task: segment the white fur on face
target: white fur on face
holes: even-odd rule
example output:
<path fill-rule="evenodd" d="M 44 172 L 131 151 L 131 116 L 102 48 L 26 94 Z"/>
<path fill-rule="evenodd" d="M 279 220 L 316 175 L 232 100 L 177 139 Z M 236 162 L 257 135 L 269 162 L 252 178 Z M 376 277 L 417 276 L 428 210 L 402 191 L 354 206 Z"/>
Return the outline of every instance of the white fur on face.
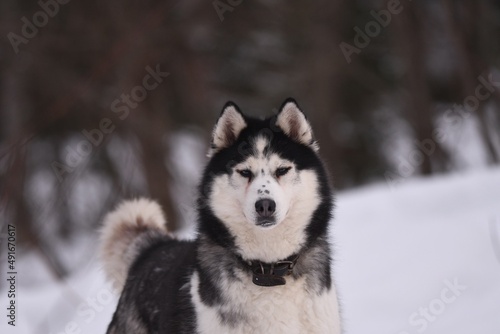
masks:
<path fill-rule="evenodd" d="M 253 144 L 256 153 L 243 162 L 235 166 L 231 175 L 225 174 L 216 177 L 212 186 L 210 205 L 215 214 L 227 227 L 235 238 L 236 244 L 244 258 L 272 262 L 281 260 L 297 252 L 305 242 L 305 235 L 304 231 L 308 224 L 314 211 L 320 203 L 317 178 L 316 174 L 310 170 L 298 170 L 292 162 L 281 158 L 275 153 L 264 155 L 264 149 L 267 145 L 267 141 L 259 137 Z M 272 199 L 276 204 L 276 209 L 274 215 L 275 225 L 268 227 L 258 226 L 255 204 L 260 199 Z M 277 177 L 275 173 L 279 167 L 291 167 L 287 174 Z M 237 170 L 249 169 L 253 175 L 251 180 L 240 175 Z"/>

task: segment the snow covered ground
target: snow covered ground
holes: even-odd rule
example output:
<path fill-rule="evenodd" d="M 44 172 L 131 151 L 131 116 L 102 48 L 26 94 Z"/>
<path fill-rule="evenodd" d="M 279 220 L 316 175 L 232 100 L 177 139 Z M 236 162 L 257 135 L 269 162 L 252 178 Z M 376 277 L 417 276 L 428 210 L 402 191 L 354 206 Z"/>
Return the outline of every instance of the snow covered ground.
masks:
<path fill-rule="evenodd" d="M 346 333 L 361 334 L 369 333 L 394 334 L 426 333 L 431 334 L 500 334 L 500 169 L 493 169 L 426 179 L 413 179 L 393 190 L 381 185 L 346 192 L 339 195 L 334 233 L 336 244 L 336 279 L 342 299 Z"/>
<path fill-rule="evenodd" d="M 349 334 L 412 334 L 417 333 L 500 334 L 500 169 L 496 168 L 425 179 L 413 178 L 395 188 L 382 183 L 338 194 L 335 221 L 332 236 L 335 240 L 334 269 L 342 306 L 345 332 Z M 17 322 L 15 328 L 8 325 L 4 314 L 0 325 L 0 333 L 72 334 L 77 333 L 104 333 L 117 302 L 111 288 L 104 280 L 95 255 L 89 254 L 90 261 L 63 283 L 53 281 L 40 261 L 31 255 L 26 255 L 18 260 Z M 0 305 L 5 315 L 7 302 L 5 284 L 1 284 Z M 33 284 L 33 277 L 43 284 Z"/>

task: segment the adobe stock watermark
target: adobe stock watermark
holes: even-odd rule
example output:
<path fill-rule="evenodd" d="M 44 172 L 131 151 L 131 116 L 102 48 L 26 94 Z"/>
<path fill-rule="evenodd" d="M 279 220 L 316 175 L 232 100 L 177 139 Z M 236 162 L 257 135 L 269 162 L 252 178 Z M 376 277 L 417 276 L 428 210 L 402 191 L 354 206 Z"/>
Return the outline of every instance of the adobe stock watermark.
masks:
<path fill-rule="evenodd" d="M 233 12 L 235 8 L 236 7 L 243 3 L 243 0 L 216 0 L 212 2 L 212 4 L 221 22 L 224 21 L 224 14 L 227 12 Z"/>
<path fill-rule="evenodd" d="M 352 54 L 360 54 L 361 50 L 369 46 L 372 39 L 380 35 L 383 29 L 387 27 L 392 22 L 392 16 L 400 14 L 404 8 L 399 0 L 389 0 L 385 9 L 379 11 L 371 10 L 370 14 L 374 19 L 365 24 L 364 29 L 356 26 L 352 29 L 357 33 L 354 38 L 352 44 L 342 41 L 339 45 L 341 52 L 349 65 L 352 61 Z"/>
<path fill-rule="evenodd" d="M 441 126 L 436 127 L 433 131 L 432 138 L 426 138 L 421 141 L 415 140 L 414 143 L 415 147 L 405 156 L 398 157 L 396 171 L 385 171 L 384 177 L 389 187 L 393 189 L 399 185 L 407 178 L 414 174 L 417 168 L 423 164 L 425 156 L 431 156 L 435 152 L 437 144 L 442 144 L 451 140 L 451 133 L 462 127 L 465 120 L 469 118 L 477 111 L 481 104 L 490 98 L 496 89 L 500 89 L 500 81 L 495 81 L 492 73 L 489 73 L 487 79 L 482 75 L 477 78 L 479 83 L 476 87 L 473 94 L 465 97 L 461 105 L 454 104 L 452 108 L 446 110 L 443 114 Z M 443 126 L 446 124 L 450 126 Z"/>
<path fill-rule="evenodd" d="M 24 15 L 21 19 L 22 27 L 21 25 L 20 35 L 13 32 L 8 32 L 7 37 L 15 53 L 19 54 L 19 46 L 22 44 L 28 44 L 30 40 L 36 37 L 40 29 L 47 25 L 51 18 L 53 18 L 60 12 L 60 6 L 68 3 L 72 0 L 39 0 L 38 4 L 41 10 L 34 13 L 30 19 Z"/>
<path fill-rule="evenodd" d="M 408 323 L 413 328 L 408 331 L 401 331 L 397 334 L 403 334 L 422 333 L 426 331 L 433 322 L 437 320 L 440 316 L 444 314 L 451 304 L 455 303 L 465 290 L 467 290 L 467 286 L 461 284 L 456 277 L 452 280 L 447 280 L 443 281 L 445 287 L 440 292 L 439 296 L 429 301 L 425 306 L 421 307 L 410 315 L 408 319 Z"/>
<path fill-rule="evenodd" d="M 51 164 L 52 169 L 60 183 L 64 181 L 66 175 L 71 173 L 89 157 L 93 153 L 94 149 L 102 144 L 106 136 L 112 134 L 117 127 L 111 118 L 102 118 L 96 128 L 90 129 L 84 129 L 80 132 L 84 138 L 73 147 L 66 147 L 63 162 L 55 160 Z M 135 109 L 142 102 L 147 98 L 148 94 L 159 86 L 170 73 L 161 71 L 159 63 L 155 68 L 148 66 L 144 69 L 147 73 L 143 78 L 141 84 L 133 87 L 128 94 L 122 93 L 119 98 L 115 99 L 110 106 L 111 111 L 122 121 L 126 119 L 129 115 L 131 110 Z"/>

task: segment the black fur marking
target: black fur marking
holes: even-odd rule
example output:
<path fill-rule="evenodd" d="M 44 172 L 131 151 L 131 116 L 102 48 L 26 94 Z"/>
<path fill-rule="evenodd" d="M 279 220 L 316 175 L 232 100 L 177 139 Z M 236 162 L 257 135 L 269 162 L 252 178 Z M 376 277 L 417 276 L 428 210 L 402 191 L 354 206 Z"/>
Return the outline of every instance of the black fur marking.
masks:
<path fill-rule="evenodd" d="M 234 107 L 235 110 L 243 116 L 243 115 L 240 109 L 237 105 L 237 104 L 232 101 L 227 101 L 229 102 L 226 102 L 222 109 L 221 114 L 220 112 L 219 118 L 223 115 L 225 110 L 229 107 Z"/>
<path fill-rule="evenodd" d="M 199 214 L 203 216 L 203 223 L 199 223 L 199 232 L 205 235 L 214 241 L 218 244 L 229 249 L 235 249 L 234 238 L 227 229 L 221 221 L 214 215 L 212 211 L 207 204 L 203 203 L 199 210 Z"/>
<path fill-rule="evenodd" d="M 247 320 L 245 316 L 239 313 L 234 310 L 230 310 L 225 312 L 219 311 L 219 313 L 220 321 L 225 324 L 232 328 L 234 328 L 243 321 Z"/>
<path fill-rule="evenodd" d="M 286 98 L 279 108 L 280 112 L 282 111 L 285 105 L 289 103 L 293 103 L 298 106 L 298 104 L 294 98 L 290 97 Z"/>
<path fill-rule="evenodd" d="M 198 265 L 198 271 L 200 283 L 199 284 L 199 288 L 198 292 L 200 296 L 203 303 L 209 306 L 214 306 L 222 303 L 221 291 L 216 283 L 213 279 L 214 278 L 208 270 L 202 266 Z"/>
<path fill-rule="evenodd" d="M 198 244 L 199 249 L 196 267 L 200 283 L 198 292 L 203 303 L 208 306 L 223 305 L 225 301 L 222 296 L 222 292 L 219 287 L 221 282 L 226 279 L 228 282 L 239 280 L 236 273 L 240 265 L 233 253 L 227 249 L 218 245 L 211 240 L 205 237 L 200 237 Z"/>
<path fill-rule="evenodd" d="M 301 108 L 294 98 L 288 97 L 281 105 L 279 109 L 278 115 L 282 112 L 286 104 L 291 103 L 295 104 L 295 105 L 299 111 L 303 114 L 306 119 L 307 119 L 307 116 L 303 113 Z"/>
<path fill-rule="evenodd" d="M 264 147 L 263 154 L 264 156 L 268 156 L 269 152 L 269 145 L 267 145 Z"/>
<path fill-rule="evenodd" d="M 138 257 L 129 271 L 129 275 L 111 324 L 108 329 L 108 333 L 179 333 L 186 334 L 196 332 L 196 317 L 188 289 L 182 287 L 189 282 L 189 278 L 194 269 L 196 250 L 194 242 L 178 241 L 167 237 L 163 237 L 145 251 Z"/>
<path fill-rule="evenodd" d="M 263 191 L 267 194 L 270 194 L 270 191 L 268 190 Z"/>
<path fill-rule="evenodd" d="M 298 260 L 293 273 L 295 277 L 299 277 L 305 275 L 309 290 L 314 291 L 319 294 L 325 290 L 323 289 L 330 289 L 332 284 L 330 268 L 331 259 L 330 254 L 330 247 L 327 240 L 327 237 L 322 237 L 315 241 L 315 247 L 304 250 Z"/>

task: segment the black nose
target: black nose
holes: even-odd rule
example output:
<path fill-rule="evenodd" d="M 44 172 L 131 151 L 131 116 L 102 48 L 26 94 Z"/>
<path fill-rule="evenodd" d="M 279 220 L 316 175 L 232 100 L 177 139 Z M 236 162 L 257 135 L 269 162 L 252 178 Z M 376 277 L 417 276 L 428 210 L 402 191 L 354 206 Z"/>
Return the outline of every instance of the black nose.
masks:
<path fill-rule="evenodd" d="M 274 213 L 276 208 L 276 204 L 273 200 L 267 199 L 260 199 L 262 200 L 258 200 L 255 204 L 255 208 L 259 216 L 264 217 L 271 217 Z"/>

